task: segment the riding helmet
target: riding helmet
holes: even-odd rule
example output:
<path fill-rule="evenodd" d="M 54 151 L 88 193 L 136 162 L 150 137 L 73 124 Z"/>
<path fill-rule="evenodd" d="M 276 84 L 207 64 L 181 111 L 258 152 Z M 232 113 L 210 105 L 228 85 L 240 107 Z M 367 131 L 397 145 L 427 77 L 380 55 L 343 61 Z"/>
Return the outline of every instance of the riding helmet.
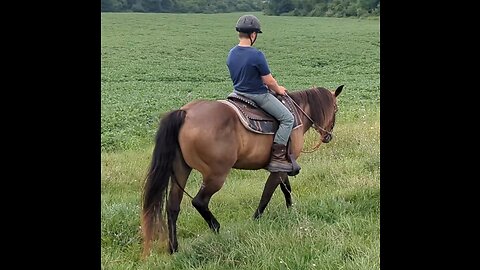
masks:
<path fill-rule="evenodd" d="M 236 29 L 238 32 L 249 33 L 255 32 L 258 33 L 262 33 L 261 29 L 260 22 L 256 16 L 252 15 L 242 15 L 238 20 L 236 24 Z"/>

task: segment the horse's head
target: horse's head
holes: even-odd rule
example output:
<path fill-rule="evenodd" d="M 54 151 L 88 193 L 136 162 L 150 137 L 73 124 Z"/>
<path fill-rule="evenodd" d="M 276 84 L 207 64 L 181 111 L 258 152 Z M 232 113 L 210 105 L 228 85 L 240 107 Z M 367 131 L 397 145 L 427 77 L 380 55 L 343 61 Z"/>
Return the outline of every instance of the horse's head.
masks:
<path fill-rule="evenodd" d="M 326 105 L 326 117 L 323 130 L 324 132 L 322 133 L 321 130 L 318 130 L 319 133 L 322 134 L 322 142 L 326 143 L 330 142 L 333 137 L 333 133 L 332 135 L 333 129 L 335 124 L 336 114 L 338 110 L 337 103 L 337 99 L 338 95 L 342 92 L 344 85 L 340 85 L 335 91 L 329 91 L 332 97 L 332 102 L 327 102 L 329 103 L 324 105 Z"/>
<path fill-rule="evenodd" d="M 338 110 L 337 105 L 337 98 L 343 89 L 344 85 L 340 85 L 335 91 L 331 91 L 322 87 L 318 87 L 307 90 L 291 93 L 291 96 L 297 103 L 302 104 L 307 112 L 303 111 L 303 113 L 310 123 L 306 126 L 307 130 L 311 125 L 321 136 L 321 140 L 324 144 L 330 142 L 333 137 L 332 133 L 335 123 L 335 117 Z"/>

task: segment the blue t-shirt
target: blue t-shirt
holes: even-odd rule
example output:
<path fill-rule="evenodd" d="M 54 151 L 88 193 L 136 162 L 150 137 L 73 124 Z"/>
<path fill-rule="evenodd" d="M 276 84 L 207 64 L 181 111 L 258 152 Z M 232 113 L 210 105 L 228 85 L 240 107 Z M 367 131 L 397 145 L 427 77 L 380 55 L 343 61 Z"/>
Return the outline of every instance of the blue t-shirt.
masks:
<path fill-rule="evenodd" d="M 265 57 L 263 53 L 254 47 L 243 47 L 237 45 L 231 49 L 227 57 L 226 63 L 228 67 L 235 91 L 253 94 L 262 94 L 268 92 L 268 88 L 264 84 L 261 77 L 270 74 L 270 71 Z"/>

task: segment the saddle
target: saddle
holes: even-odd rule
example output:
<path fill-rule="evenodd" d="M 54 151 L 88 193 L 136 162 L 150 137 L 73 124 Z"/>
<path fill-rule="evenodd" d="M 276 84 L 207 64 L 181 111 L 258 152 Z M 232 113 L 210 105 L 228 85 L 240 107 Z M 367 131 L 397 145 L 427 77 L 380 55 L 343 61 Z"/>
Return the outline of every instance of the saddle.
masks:
<path fill-rule="evenodd" d="M 259 107 L 254 101 L 246 97 L 236 93 L 232 93 L 227 96 L 227 100 L 218 100 L 221 102 L 231 107 L 237 114 L 242 123 L 246 129 L 255 133 L 268 135 L 275 134 L 279 126 L 279 121 Z M 274 94 L 288 109 L 294 115 L 294 121 L 293 130 L 301 126 L 302 126 L 301 118 L 297 109 L 290 98 Z"/>

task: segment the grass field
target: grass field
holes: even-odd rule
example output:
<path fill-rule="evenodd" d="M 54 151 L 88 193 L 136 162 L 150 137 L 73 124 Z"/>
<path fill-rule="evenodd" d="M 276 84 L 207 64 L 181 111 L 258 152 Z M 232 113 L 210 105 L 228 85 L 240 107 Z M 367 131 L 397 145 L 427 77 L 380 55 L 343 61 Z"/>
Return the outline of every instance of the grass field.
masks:
<path fill-rule="evenodd" d="M 231 83 L 225 63 L 227 53 L 237 42 L 234 26 L 240 14 L 118 14 L 106 13 L 102 15 L 101 46 L 102 151 L 101 166 L 101 266 L 105 269 L 379 269 L 380 209 L 380 75 L 379 21 L 338 18 L 272 17 L 257 14 L 262 23 L 263 32 L 255 44 L 266 56 L 273 74 L 281 84 L 291 91 L 306 89 L 314 85 L 333 89 L 342 84 L 346 85 L 338 101 L 339 109 L 332 142 L 321 146 L 317 152 L 302 155 L 298 160 L 303 169 L 298 176 L 291 178 L 294 206 L 287 211 L 282 193 L 277 189 L 261 220 L 255 221 L 251 218 L 258 204 L 267 175 L 267 171 L 247 171 L 233 170 L 224 187 L 211 199 L 210 208 L 222 226 L 219 235 L 213 234 L 193 207 L 188 196 L 184 198 L 178 222 L 179 252 L 172 256 L 157 251 L 144 261 L 140 260 L 141 247 L 140 226 L 141 187 L 149 162 L 159 118 L 163 113 L 177 108 L 194 99 L 224 99 L 231 91 Z M 186 190 L 194 196 L 201 183 L 201 176 L 195 171 L 189 179 Z M 311 130 L 307 137 L 306 148 L 315 144 L 316 135 Z"/>

